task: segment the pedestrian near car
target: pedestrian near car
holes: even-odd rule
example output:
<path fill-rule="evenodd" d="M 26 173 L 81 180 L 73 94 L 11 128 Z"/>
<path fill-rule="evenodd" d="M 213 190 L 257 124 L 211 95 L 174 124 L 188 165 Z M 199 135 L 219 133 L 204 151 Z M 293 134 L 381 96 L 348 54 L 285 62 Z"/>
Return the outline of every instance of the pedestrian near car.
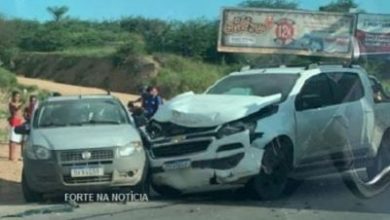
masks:
<path fill-rule="evenodd" d="M 38 101 L 37 97 L 35 95 L 31 95 L 29 99 L 29 103 L 27 107 L 25 109 L 25 117 L 26 121 L 30 121 L 31 118 L 34 112 L 38 107 L 39 104 Z"/>
<path fill-rule="evenodd" d="M 140 90 L 139 91 L 140 95 L 139 98 L 132 102 L 132 104 L 139 102 L 141 103 L 141 107 L 144 108 L 145 108 L 145 100 L 148 98 L 149 94 L 148 89 L 151 87 L 147 86 L 141 86 Z"/>
<path fill-rule="evenodd" d="M 157 111 L 159 107 L 159 106 L 163 104 L 163 100 L 159 94 L 159 91 L 157 87 L 153 86 L 152 86 L 147 89 L 148 95 L 143 101 L 143 107 L 145 112 L 145 116 L 148 118 L 151 118 Z"/>
<path fill-rule="evenodd" d="M 18 158 L 18 151 L 21 152 L 21 149 L 20 149 L 23 138 L 23 136 L 15 133 L 15 128 L 18 126 L 22 125 L 25 121 L 23 117 L 23 113 L 22 110 L 23 104 L 21 101 L 20 93 L 16 91 L 15 90 L 12 94 L 11 100 L 9 104 L 9 115 L 10 113 L 9 122 L 10 127 L 9 138 L 9 160 L 16 161 Z"/>

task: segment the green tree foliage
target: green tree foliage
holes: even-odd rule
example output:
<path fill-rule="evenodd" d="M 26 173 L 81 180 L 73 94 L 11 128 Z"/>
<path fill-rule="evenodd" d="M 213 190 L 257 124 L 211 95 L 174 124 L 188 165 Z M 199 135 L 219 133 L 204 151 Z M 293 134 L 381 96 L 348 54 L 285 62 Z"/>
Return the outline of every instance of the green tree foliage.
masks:
<path fill-rule="evenodd" d="M 356 8 L 358 7 L 357 3 L 353 0 L 335 0 L 337 1 L 332 1 L 332 2 L 326 5 L 319 7 L 319 11 L 338 12 L 350 12 L 348 11 L 352 8 Z"/>
<path fill-rule="evenodd" d="M 217 35 L 218 25 L 216 22 L 212 22 L 205 20 L 202 19 L 198 20 L 193 20 L 185 22 L 176 22 L 172 24 L 172 28 L 167 37 L 167 47 L 170 51 L 181 55 L 185 57 L 191 57 L 203 59 L 210 58 L 212 55 L 210 49 L 216 50 Z"/>
<path fill-rule="evenodd" d="M 63 19 L 65 14 L 69 11 L 69 8 L 66 6 L 53 6 L 51 7 L 47 7 L 47 11 L 52 15 L 55 22 L 58 22 Z"/>
<path fill-rule="evenodd" d="M 284 0 L 246 0 L 244 1 L 238 5 L 243 7 L 262 8 L 266 8 L 285 9 L 297 9 L 298 7 L 298 3 L 294 1 Z"/>
<path fill-rule="evenodd" d="M 65 30 L 61 28 L 54 27 L 53 25 L 48 25 L 41 27 L 37 30 L 29 35 L 23 37 L 20 43 L 20 47 L 25 50 L 30 51 L 43 51 L 45 52 L 62 50 L 67 47 L 71 45 L 69 37 L 70 33 Z"/>
<path fill-rule="evenodd" d="M 165 51 L 166 49 L 167 34 L 171 29 L 171 25 L 167 22 L 161 20 L 155 19 L 149 19 L 141 17 L 128 17 L 130 18 L 125 18 L 120 21 L 120 27 L 124 30 L 131 33 L 137 33 L 141 35 L 147 43 L 146 48 L 149 52 L 154 51 Z"/>
<path fill-rule="evenodd" d="M 156 54 L 155 59 L 159 62 L 161 66 L 161 70 L 157 78 L 154 78 L 151 83 L 160 87 L 161 88 L 161 92 L 164 97 L 171 97 L 177 94 L 187 91 L 202 92 L 225 73 L 229 71 L 226 66 L 219 66 L 210 64 L 206 64 L 198 60 L 186 59 L 182 57 L 177 55 L 169 54 L 163 53 L 165 54 Z"/>
<path fill-rule="evenodd" d="M 146 53 L 146 45 L 145 41 L 141 35 L 133 33 L 129 33 L 126 43 L 121 46 L 114 55 L 113 58 L 113 63 L 116 65 L 120 65 L 124 63 L 125 63 L 128 58 L 133 58 Z"/>
<path fill-rule="evenodd" d="M 5 69 L 0 67 L 0 89 L 3 92 L 13 87 L 17 84 L 17 81 L 15 75 L 10 72 L 9 71 Z"/>

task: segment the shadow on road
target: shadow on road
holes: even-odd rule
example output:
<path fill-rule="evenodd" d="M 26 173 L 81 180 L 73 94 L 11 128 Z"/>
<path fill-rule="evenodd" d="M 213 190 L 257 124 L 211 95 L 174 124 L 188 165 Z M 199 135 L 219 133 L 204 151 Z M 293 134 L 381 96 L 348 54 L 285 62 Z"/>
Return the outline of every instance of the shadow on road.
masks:
<path fill-rule="evenodd" d="M 24 204 L 24 201 L 22 195 L 21 186 L 19 182 L 16 182 L 7 180 L 0 178 L 0 206 L 3 205 L 15 205 Z"/>
<path fill-rule="evenodd" d="M 237 206 L 250 207 L 269 208 L 273 210 L 284 209 L 301 210 L 322 211 L 338 212 L 377 213 L 390 214 L 390 210 L 388 207 L 390 192 L 388 191 L 374 198 L 365 200 L 357 198 L 345 187 L 340 178 L 326 178 L 328 179 L 309 180 L 304 183 L 292 194 L 275 201 L 262 201 L 254 198 L 243 190 L 229 191 L 224 191 L 191 195 L 186 195 L 179 200 L 184 204 L 199 205 Z M 164 201 L 165 199 L 158 196 L 151 199 L 153 200 Z"/>

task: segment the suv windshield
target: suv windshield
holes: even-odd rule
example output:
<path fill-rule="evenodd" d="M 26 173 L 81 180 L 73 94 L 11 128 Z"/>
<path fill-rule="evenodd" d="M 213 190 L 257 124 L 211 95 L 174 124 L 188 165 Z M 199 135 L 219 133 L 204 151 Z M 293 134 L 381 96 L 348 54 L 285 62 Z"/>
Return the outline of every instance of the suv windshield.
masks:
<path fill-rule="evenodd" d="M 69 126 L 76 126 L 102 124 L 120 124 L 129 123 L 125 110 L 117 101 L 108 99 L 79 99 L 81 100 L 60 101 L 48 102 L 44 104 L 37 110 L 33 125 L 36 128 L 60 127 Z"/>
<path fill-rule="evenodd" d="M 277 94 L 282 94 L 282 101 L 286 98 L 293 87 L 296 81 L 299 76 L 298 74 L 255 74 L 251 75 L 236 75 L 227 77 L 219 82 L 207 91 L 207 94 L 223 94 L 240 95 L 263 96 L 267 96 Z"/>

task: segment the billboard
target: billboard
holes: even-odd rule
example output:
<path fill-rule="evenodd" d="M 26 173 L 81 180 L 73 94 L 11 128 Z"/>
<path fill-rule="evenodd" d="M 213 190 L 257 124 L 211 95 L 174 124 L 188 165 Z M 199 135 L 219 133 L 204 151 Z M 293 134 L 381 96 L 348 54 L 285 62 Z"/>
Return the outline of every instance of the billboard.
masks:
<path fill-rule="evenodd" d="M 363 14 L 359 14 L 358 18 L 356 34 L 356 39 L 358 40 L 360 52 L 361 55 L 390 54 L 390 15 Z"/>
<path fill-rule="evenodd" d="M 268 53 L 292 54 L 312 56 L 342 57 L 347 58 L 352 58 L 352 41 L 354 30 L 355 16 L 351 14 L 330 13 L 301 11 L 266 9 L 236 8 L 224 8 L 222 11 L 219 34 L 218 45 L 218 51 L 225 52 Z"/>

